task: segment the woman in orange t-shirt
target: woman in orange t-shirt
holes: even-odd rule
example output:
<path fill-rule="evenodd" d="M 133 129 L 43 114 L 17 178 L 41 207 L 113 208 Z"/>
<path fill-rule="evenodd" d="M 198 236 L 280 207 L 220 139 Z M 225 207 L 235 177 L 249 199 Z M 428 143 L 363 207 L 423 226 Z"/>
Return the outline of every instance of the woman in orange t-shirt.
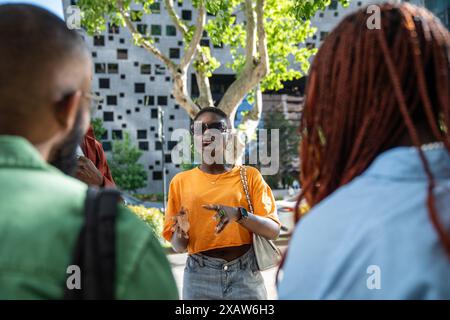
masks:
<path fill-rule="evenodd" d="M 269 239 L 274 239 L 278 236 L 280 228 L 274 197 L 271 190 L 257 169 L 247 166 L 248 187 L 254 211 L 249 213 L 249 207 L 240 176 L 240 168 L 236 166 L 225 166 L 223 161 L 217 161 L 224 150 L 222 141 L 228 142 L 230 125 L 227 115 L 217 108 L 212 107 L 203 109 L 195 116 L 194 144 L 199 146 L 198 151 L 203 155 L 201 165 L 193 169 L 177 174 L 170 183 L 169 194 L 163 236 L 170 241 L 177 252 L 189 251 L 184 274 L 183 299 L 268 299 L 262 276 L 257 266 L 252 244 L 252 234 L 256 233 Z M 197 130 L 200 124 L 202 129 Z"/>

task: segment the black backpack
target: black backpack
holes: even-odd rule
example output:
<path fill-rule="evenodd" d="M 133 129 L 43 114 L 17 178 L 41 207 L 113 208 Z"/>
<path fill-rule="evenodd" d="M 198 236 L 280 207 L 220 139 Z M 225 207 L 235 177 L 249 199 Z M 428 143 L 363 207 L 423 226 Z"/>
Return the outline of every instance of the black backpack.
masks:
<path fill-rule="evenodd" d="M 114 189 L 101 189 L 90 187 L 87 192 L 85 204 L 85 220 L 80 232 L 73 255 L 72 261 L 72 265 L 79 266 L 81 273 L 81 289 L 70 289 L 65 285 L 64 299 L 69 300 L 110 300 L 115 299 L 115 270 L 116 272 L 115 232 L 116 218 L 118 210 L 118 203 L 120 200 L 120 192 Z"/>

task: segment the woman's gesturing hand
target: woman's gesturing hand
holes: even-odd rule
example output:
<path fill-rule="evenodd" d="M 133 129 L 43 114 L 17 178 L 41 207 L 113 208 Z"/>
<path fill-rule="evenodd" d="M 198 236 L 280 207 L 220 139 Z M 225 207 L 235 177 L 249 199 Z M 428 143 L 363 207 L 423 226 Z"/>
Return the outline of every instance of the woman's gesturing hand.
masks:
<path fill-rule="evenodd" d="M 231 207 L 217 204 L 212 204 L 208 205 L 203 205 L 202 207 L 208 210 L 215 211 L 216 211 L 216 214 L 214 215 L 214 219 L 219 221 L 216 227 L 216 234 L 220 233 L 227 226 L 229 222 L 234 221 L 238 221 L 241 217 L 239 209 L 235 207 Z"/>
<path fill-rule="evenodd" d="M 187 240 L 189 238 L 188 233 L 190 226 L 188 219 L 187 211 L 182 207 L 177 215 L 173 216 L 171 219 L 175 221 L 171 229 L 172 232 L 176 232 L 179 238 L 183 237 Z"/>

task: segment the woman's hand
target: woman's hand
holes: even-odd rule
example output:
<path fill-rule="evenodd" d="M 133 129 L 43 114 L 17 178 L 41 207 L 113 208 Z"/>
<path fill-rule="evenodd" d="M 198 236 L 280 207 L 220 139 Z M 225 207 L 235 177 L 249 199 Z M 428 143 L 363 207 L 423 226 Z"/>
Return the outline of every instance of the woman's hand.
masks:
<path fill-rule="evenodd" d="M 216 211 L 216 213 L 213 218 L 219 221 L 216 227 L 216 234 L 220 233 L 230 222 L 234 221 L 238 221 L 241 217 L 241 215 L 239 209 L 235 207 L 231 207 L 217 204 L 211 204 L 209 205 L 203 205 L 202 207 L 208 210 L 215 211 Z"/>
<path fill-rule="evenodd" d="M 178 238 L 184 237 L 185 239 L 189 239 L 188 233 L 190 226 L 188 219 L 187 211 L 182 207 L 178 214 L 172 217 L 172 220 L 175 221 L 171 229 L 171 231 L 177 234 Z"/>

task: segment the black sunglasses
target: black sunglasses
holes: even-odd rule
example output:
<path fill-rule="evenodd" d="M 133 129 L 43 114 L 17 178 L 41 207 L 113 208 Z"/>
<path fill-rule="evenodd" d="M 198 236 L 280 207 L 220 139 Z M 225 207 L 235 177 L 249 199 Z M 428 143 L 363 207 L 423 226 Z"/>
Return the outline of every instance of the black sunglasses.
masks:
<path fill-rule="evenodd" d="M 218 130 L 222 133 L 227 132 L 227 125 L 223 122 L 213 122 L 208 124 L 206 123 L 202 123 L 201 126 L 201 133 L 203 134 L 209 129 L 214 129 Z M 200 127 L 198 124 L 197 126 L 193 123 L 190 128 L 191 130 L 191 134 L 196 134 L 195 130 L 193 129 Z"/>

